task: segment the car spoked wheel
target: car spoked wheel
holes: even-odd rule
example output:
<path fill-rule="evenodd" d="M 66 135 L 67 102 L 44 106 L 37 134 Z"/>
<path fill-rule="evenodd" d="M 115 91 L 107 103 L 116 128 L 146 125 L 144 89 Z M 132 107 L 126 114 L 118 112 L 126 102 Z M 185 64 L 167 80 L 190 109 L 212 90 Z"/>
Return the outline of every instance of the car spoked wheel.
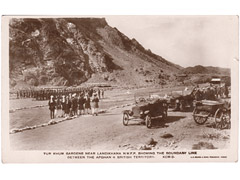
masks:
<path fill-rule="evenodd" d="M 216 128 L 221 129 L 230 129 L 231 124 L 230 121 L 230 114 L 231 113 L 227 112 L 222 111 L 224 110 L 218 109 L 215 114 L 215 120 Z"/>
<path fill-rule="evenodd" d="M 151 128 L 152 126 L 152 120 L 150 115 L 148 115 L 145 117 L 145 121 L 147 128 Z"/>
<path fill-rule="evenodd" d="M 128 125 L 129 117 L 130 116 L 126 113 L 124 113 L 123 116 L 123 125 L 126 126 Z"/>
<path fill-rule="evenodd" d="M 221 129 L 222 129 L 222 120 L 221 122 L 222 117 L 221 119 L 223 113 L 221 109 L 218 109 L 215 114 L 214 118 L 215 120 L 215 124 L 216 128 Z"/>
<path fill-rule="evenodd" d="M 193 117 L 195 122 L 200 125 L 204 124 L 207 120 L 208 118 L 208 113 L 204 111 L 201 111 L 195 108 L 193 112 Z"/>
<path fill-rule="evenodd" d="M 224 112 L 221 117 L 222 125 L 221 129 L 222 128 L 223 129 L 230 129 L 231 127 L 230 119 L 230 115 L 226 112 Z"/>

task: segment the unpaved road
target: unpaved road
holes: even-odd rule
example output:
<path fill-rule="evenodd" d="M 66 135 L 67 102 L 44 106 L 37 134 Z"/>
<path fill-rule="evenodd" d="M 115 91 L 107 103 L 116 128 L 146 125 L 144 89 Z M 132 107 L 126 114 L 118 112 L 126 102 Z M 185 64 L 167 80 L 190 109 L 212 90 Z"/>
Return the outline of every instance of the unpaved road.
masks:
<path fill-rule="evenodd" d="M 134 94 L 139 93 L 144 93 L 145 95 L 154 94 L 158 94 L 162 96 L 175 90 L 182 90 L 186 87 L 175 87 L 162 89 L 156 88 L 128 89 L 115 89 L 106 91 L 104 99 L 100 101 L 100 108 L 104 109 L 108 109 L 115 106 L 115 108 L 97 116 L 88 116 L 80 117 L 53 125 L 42 127 L 13 134 L 10 134 L 10 143 L 12 148 L 18 150 L 128 150 L 149 149 L 164 149 L 168 150 L 181 149 L 191 150 L 193 146 L 202 149 L 222 149 L 229 148 L 230 138 L 230 130 L 219 130 L 212 127 L 213 120 L 211 118 L 203 125 L 197 125 L 192 118 L 192 112 L 168 112 L 168 119 L 165 121 L 159 120 L 155 120 L 151 129 L 147 128 L 138 121 L 130 121 L 129 126 L 123 126 L 122 121 L 122 111 L 125 109 L 131 109 L 130 105 L 122 108 L 122 105 L 134 102 Z M 47 101 L 36 101 L 29 99 L 18 99 L 10 101 L 10 111 L 18 108 L 27 107 L 27 109 L 14 111 L 10 113 L 10 130 L 16 128 L 20 128 L 28 126 L 40 125 L 49 122 L 49 111 L 47 106 Z M 151 138 L 155 141 L 153 146 L 148 145 Z M 45 105 L 42 107 L 32 109 L 29 108 L 37 105 Z M 169 138 L 162 138 L 167 134 Z"/>
<path fill-rule="evenodd" d="M 149 141 L 152 137 L 156 142 L 155 146 L 151 146 L 151 149 L 163 149 L 171 150 L 178 149 L 185 150 L 190 150 L 194 144 L 200 143 L 198 142 L 211 144 L 215 149 L 224 149 L 229 147 L 230 139 L 230 130 L 219 130 L 211 127 L 212 119 L 209 119 L 205 125 L 197 125 L 193 120 L 191 112 L 169 112 L 167 121 L 155 120 L 151 129 L 147 128 L 138 121 L 130 121 L 129 126 L 123 126 L 122 121 L 122 111 L 125 109 L 130 109 L 130 107 L 126 107 L 124 108 L 118 108 L 97 116 L 90 116 L 80 117 L 57 124 L 13 134 L 10 134 L 10 139 L 11 147 L 16 150 L 135 150 L 142 149 Z M 170 134 L 174 137 L 166 138 L 160 137 L 166 134 Z"/>

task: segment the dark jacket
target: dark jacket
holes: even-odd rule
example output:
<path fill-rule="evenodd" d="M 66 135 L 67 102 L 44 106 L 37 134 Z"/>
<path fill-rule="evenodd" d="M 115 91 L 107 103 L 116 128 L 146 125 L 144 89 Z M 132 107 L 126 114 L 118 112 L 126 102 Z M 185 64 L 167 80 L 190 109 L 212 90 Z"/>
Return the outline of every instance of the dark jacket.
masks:
<path fill-rule="evenodd" d="M 99 108 L 99 104 L 98 106 L 99 101 L 98 97 L 94 97 L 92 101 L 92 104 L 93 108 Z"/>
<path fill-rule="evenodd" d="M 84 108 L 85 99 L 82 97 L 81 96 L 78 100 L 78 105 L 80 110 L 83 110 Z"/>
<path fill-rule="evenodd" d="M 49 110 L 52 110 L 50 111 L 55 110 L 56 106 L 56 103 L 54 99 L 51 103 L 50 101 L 50 99 L 48 104 L 49 106 Z"/>
<path fill-rule="evenodd" d="M 78 105 L 78 101 L 77 98 L 73 98 L 72 103 L 72 109 L 75 110 L 76 110 Z"/>
<path fill-rule="evenodd" d="M 65 113 L 69 114 L 68 113 L 70 112 L 71 106 L 72 104 L 70 100 L 66 100 L 65 105 Z"/>
<path fill-rule="evenodd" d="M 87 108 L 91 109 L 90 101 L 90 97 L 88 97 L 87 99 L 86 97 L 85 104 L 85 108 Z"/>

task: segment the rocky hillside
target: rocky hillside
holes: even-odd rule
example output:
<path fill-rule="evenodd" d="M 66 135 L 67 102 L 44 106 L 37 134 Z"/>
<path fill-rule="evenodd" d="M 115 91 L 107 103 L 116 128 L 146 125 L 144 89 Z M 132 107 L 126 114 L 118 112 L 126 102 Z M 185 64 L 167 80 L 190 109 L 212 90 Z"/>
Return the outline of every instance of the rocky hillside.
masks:
<path fill-rule="evenodd" d="M 10 83 L 11 87 L 16 87 L 21 84 L 34 86 L 49 85 L 59 86 L 63 85 L 67 86 L 74 85 L 78 85 L 84 82 L 96 83 L 101 82 L 123 86 L 140 86 L 154 84 L 165 84 L 172 81 L 173 74 L 180 71 L 181 67 L 170 62 L 146 49 L 135 39 L 130 39 L 117 29 L 109 26 L 104 18 L 61 18 L 25 19 L 12 19 L 9 24 L 10 30 Z"/>

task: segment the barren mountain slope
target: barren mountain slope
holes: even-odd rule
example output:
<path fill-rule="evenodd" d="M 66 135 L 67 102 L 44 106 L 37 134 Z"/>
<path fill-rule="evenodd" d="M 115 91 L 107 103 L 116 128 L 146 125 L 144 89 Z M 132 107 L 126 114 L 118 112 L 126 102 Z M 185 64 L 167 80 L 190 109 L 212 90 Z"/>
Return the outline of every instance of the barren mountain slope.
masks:
<path fill-rule="evenodd" d="M 109 26 L 104 18 L 61 18 L 53 19 L 45 18 L 43 19 L 12 19 L 10 23 L 10 82 L 12 87 L 18 84 L 27 84 L 36 86 L 41 85 L 78 85 L 84 82 L 104 82 L 117 85 L 130 85 L 137 86 L 155 84 L 164 84 L 171 81 L 174 77 L 173 74 L 179 71 L 181 67 L 172 63 L 144 48 L 134 39 L 130 39 L 116 29 Z"/>

